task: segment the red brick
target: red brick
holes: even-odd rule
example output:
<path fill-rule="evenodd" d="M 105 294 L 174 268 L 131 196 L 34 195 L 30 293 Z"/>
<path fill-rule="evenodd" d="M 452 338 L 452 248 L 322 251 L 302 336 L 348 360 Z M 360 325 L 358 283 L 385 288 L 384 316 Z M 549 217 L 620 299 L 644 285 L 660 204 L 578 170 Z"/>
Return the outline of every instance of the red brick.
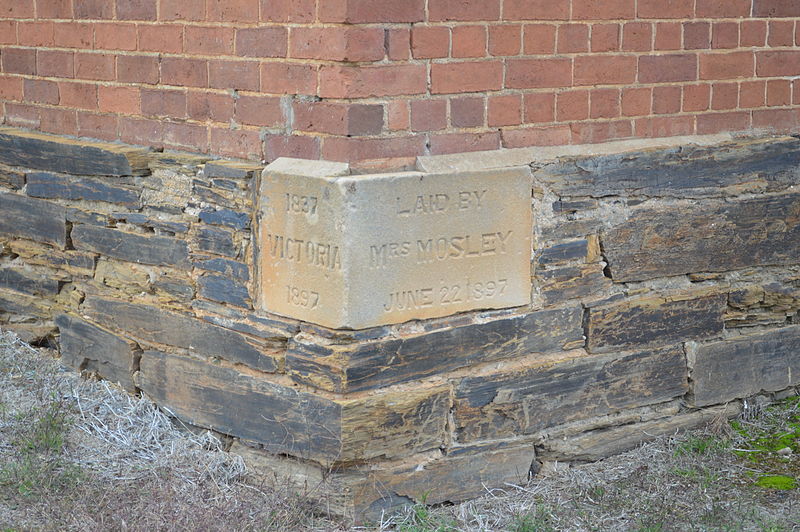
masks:
<path fill-rule="evenodd" d="M 411 50 L 414 58 L 440 58 L 449 56 L 450 42 L 450 29 L 443 26 L 416 26 L 412 28 L 411 37 Z"/>
<path fill-rule="evenodd" d="M 688 135 L 694 134 L 694 117 L 690 116 L 660 116 L 656 117 L 640 118 L 635 121 L 635 135 L 638 137 L 666 137 Z"/>
<path fill-rule="evenodd" d="M 201 21 L 205 19 L 205 0 L 160 0 L 160 20 L 171 21 L 177 20 L 184 21 Z"/>
<path fill-rule="evenodd" d="M 545 24 L 526 24 L 524 27 L 524 35 L 523 46 L 525 54 L 550 54 L 555 51 L 556 37 L 556 26 Z"/>
<path fill-rule="evenodd" d="M 368 97 L 406 95 L 425 93 L 427 88 L 427 74 L 425 65 L 397 64 L 362 67 L 357 67 L 334 65 L 324 65 L 320 68 L 319 77 L 319 96 L 326 98 L 364 98 Z M 435 93 L 436 82 L 434 81 L 434 89 Z"/>
<path fill-rule="evenodd" d="M 350 105 L 342 103 L 320 102 L 299 100 L 292 103 L 293 113 L 292 129 L 297 131 L 324 133 L 345 136 L 349 134 L 348 112 Z"/>
<path fill-rule="evenodd" d="M 306 23 L 311 22 L 315 19 L 316 4 L 316 0 L 261 0 L 261 20 L 267 22 L 290 23 Z"/>
<path fill-rule="evenodd" d="M 511 95 L 506 95 L 492 96 L 488 98 L 488 127 L 512 126 L 522 124 L 522 97 L 518 94 Z"/>
<path fill-rule="evenodd" d="M 56 47 L 73 48 L 91 48 L 93 45 L 93 25 L 88 23 L 64 22 L 54 23 L 54 44 Z"/>
<path fill-rule="evenodd" d="M 424 134 L 409 136 L 371 139 L 339 137 L 327 137 L 323 139 L 321 153 L 322 159 L 337 161 L 350 161 L 396 157 L 406 157 L 415 156 L 424 152 L 425 142 Z"/>
<path fill-rule="evenodd" d="M 173 118 L 185 118 L 187 115 L 187 94 L 185 90 L 143 89 L 141 91 L 141 113 L 146 116 Z"/>
<path fill-rule="evenodd" d="M 755 62 L 753 53 L 748 51 L 744 52 L 719 53 L 709 54 L 700 54 L 700 79 L 707 80 L 742 78 L 752 77 L 754 73 L 754 66 Z"/>
<path fill-rule="evenodd" d="M 800 112 L 796 109 L 773 109 L 771 110 L 761 110 L 753 111 L 753 128 L 768 130 L 772 132 L 789 133 L 796 133 L 800 124 Z"/>
<path fill-rule="evenodd" d="M 800 16 L 800 5 L 794 0 L 754 0 L 753 5 L 753 16 L 760 17 L 796 17 Z"/>
<path fill-rule="evenodd" d="M 632 56 L 577 56 L 575 60 L 574 84 L 577 86 L 603 84 L 629 84 L 634 82 L 636 77 L 636 57 Z"/>
<path fill-rule="evenodd" d="M 618 51 L 620 48 L 620 25 L 612 23 L 591 24 L 591 52 L 598 52 Z"/>
<path fill-rule="evenodd" d="M 267 135 L 264 140 L 263 145 L 264 157 L 267 163 L 281 157 L 290 157 L 308 159 L 319 159 L 321 155 L 320 141 L 320 137 L 302 136 L 272 135 Z"/>
<path fill-rule="evenodd" d="M 683 98 L 682 111 L 687 112 L 705 111 L 710 108 L 711 94 L 711 85 L 707 84 L 698 84 L 696 85 L 686 85 L 683 89 Z"/>
<path fill-rule="evenodd" d="M 36 17 L 42 19 L 73 19 L 72 0 L 36 0 Z"/>
<path fill-rule="evenodd" d="M 680 23 L 676 22 L 658 22 L 655 27 L 654 49 L 659 51 L 664 50 L 679 50 L 682 46 L 682 28 Z"/>
<path fill-rule="evenodd" d="M 572 140 L 572 144 L 577 144 L 600 143 L 617 139 L 630 138 L 633 134 L 633 130 L 631 120 L 618 120 L 614 121 L 579 123 L 571 124 Z"/>
<path fill-rule="evenodd" d="M 589 115 L 589 90 L 573 90 L 558 93 L 556 99 L 556 121 L 560 122 L 586 119 Z"/>
<path fill-rule="evenodd" d="M 386 45 L 387 43 L 387 47 L 386 51 L 388 59 L 395 61 L 403 61 L 409 59 L 411 48 L 411 30 L 408 28 L 392 28 L 388 30 Z"/>
<path fill-rule="evenodd" d="M 229 27 L 186 26 L 185 30 L 184 41 L 184 51 L 191 54 L 206 55 L 229 55 L 233 53 L 233 45 L 234 29 Z"/>
<path fill-rule="evenodd" d="M 792 101 L 792 94 L 791 82 L 788 80 L 769 80 L 767 83 L 767 105 L 768 107 L 791 105 Z"/>
<path fill-rule="evenodd" d="M 486 103 L 484 97 L 463 97 L 459 98 L 450 98 L 450 107 L 451 123 L 452 127 L 461 128 L 479 127 L 484 125 L 485 111 Z"/>
<path fill-rule="evenodd" d="M 685 19 L 692 18 L 694 14 L 694 0 L 638 0 L 637 11 L 638 18 L 647 19 Z"/>
<path fill-rule="evenodd" d="M 410 124 L 409 107 L 407 100 L 393 100 L 387 103 L 387 128 L 391 131 L 396 131 L 407 130 Z"/>
<path fill-rule="evenodd" d="M 739 90 L 739 104 L 740 108 L 752 108 L 763 107 L 766 102 L 766 82 L 762 80 L 758 80 L 756 81 L 745 81 L 740 83 Z"/>
<path fill-rule="evenodd" d="M 18 104 L 6 102 L 4 106 L 4 124 L 15 127 L 24 127 L 34 129 L 39 126 L 39 120 L 38 107 L 26 104 Z"/>
<path fill-rule="evenodd" d="M 652 48 L 652 24 L 648 23 L 634 22 L 623 24 L 623 28 L 622 51 L 650 51 Z"/>
<path fill-rule="evenodd" d="M 721 18 L 746 17 L 750 15 L 751 3 L 752 0 L 696 0 L 696 16 L 703 18 Z"/>
<path fill-rule="evenodd" d="M 735 109 L 738 105 L 738 83 L 714 83 L 712 87 L 711 109 L 716 110 L 722 110 Z"/>
<path fill-rule="evenodd" d="M 111 81 L 116 79 L 115 68 L 115 56 L 109 54 L 99 53 L 87 53 L 77 52 L 75 55 L 75 78 L 82 79 L 100 81 Z"/>
<path fill-rule="evenodd" d="M 287 29 L 283 27 L 260 27 L 256 28 L 237 28 L 236 33 L 236 54 L 245 57 L 259 57 L 263 58 L 286 57 L 287 53 L 288 41 Z"/>
<path fill-rule="evenodd" d="M 504 0 L 503 20 L 568 20 L 570 12 L 569 3 L 564 1 L 542 0 Z"/>
<path fill-rule="evenodd" d="M 565 24 L 558 26 L 557 37 L 557 53 L 572 53 L 585 52 L 589 50 L 589 25 L 583 24 Z"/>
<path fill-rule="evenodd" d="M 20 101 L 23 97 L 23 79 L 19 77 L 16 77 L 0 75 L 0 99 L 5 100 L 15 100 Z"/>
<path fill-rule="evenodd" d="M 515 129 L 502 131 L 502 145 L 506 148 L 516 148 L 534 146 L 544 146 L 565 145 L 570 143 L 571 139 L 571 132 L 568 125 L 557 126 Z"/>
<path fill-rule="evenodd" d="M 319 3 L 319 18 L 322 22 L 367 23 L 400 23 L 419 22 L 425 19 L 425 0 L 326 0 Z"/>
<path fill-rule="evenodd" d="M 349 104 L 347 117 L 348 121 L 348 134 L 352 136 L 379 135 L 383 130 L 384 122 L 384 106 L 376 104 Z"/>
<path fill-rule="evenodd" d="M 768 32 L 768 46 L 775 47 L 794 46 L 794 30 L 795 22 L 791 20 L 787 21 L 782 20 L 778 21 L 769 21 Z"/>
<path fill-rule="evenodd" d="M 142 51 L 150 51 L 162 53 L 180 53 L 183 49 L 183 26 L 175 25 L 160 25 L 141 25 L 137 26 L 138 38 L 138 49 Z"/>
<path fill-rule="evenodd" d="M 235 109 L 234 113 L 236 121 L 242 124 L 257 126 L 275 126 L 284 124 L 284 117 L 281 109 L 279 97 L 255 95 L 240 95 L 235 104 Z"/>
<path fill-rule="evenodd" d="M 740 33 L 740 47 L 753 46 L 760 47 L 765 45 L 767 33 L 767 25 L 766 21 L 760 20 L 746 20 L 741 22 Z"/>
<path fill-rule="evenodd" d="M 621 99 L 621 112 L 623 116 L 642 116 L 651 114 L 652 89 L 648 88 L 627 88 L 622 90 Z"/>
<path fill-rule="evenodd" d="M 75 135 L 77 132 L 77 118 L 76 111 L 72 110 L 57 108 L 41 108 L 39 111 L 40 123 L 38 129 L 45 132 L 67 135 Z"/>
<path fill-rule="evenodd" d="M 116 18 L 119 20 L 131 20 L 154 21 L 157 19 L 157 0 L 116 0 Z"/>
<path fill-rule="evenodd" d="M 72 52 L 49 50 L 37 50 L 37 76 L 51 77 L 72 78 L 74 75 L 74 55 Z"/>
<path fill-rule="evenodd" d="M 572 19 L 581 20 L 631 19 L 635 18 L 635 0 L 572 0 Z"/>
<path fill-rule="evenodd" d="M 36 74 L 36 49 L 10 48 L 6 47 L 0 51 L 0 60 L 2 60 L 2 72 L 7 73 L 30 75 Z"/>
<path fill-rule="evenodd" d="M 523 107 L 524 109 L 524 122 L 538 124 L 552 122 L 555 120 L 555 93 L 528 93 L 524 95 Z"/>
<path fill-rule="evenodd" d="M 739 23 L 735 22 L 715 22 L 712 26 L 712 36 L 711 47 L 717 49 L 728 49 L 737 48 L 739 44 Z"/>
<path fill-rule="evenodd" d="M 207 0 L 207 20 L 218 22 L 258 22 L 259 18 L 259 0 Z"/>
<path fill-rule="evenodd" d="M 374 61 L 383 59 L 385 54 L 385 34 L 383 28 L 365 28 L 341 26 L 335 27 L 292 27 L 291 34 L 289 56 L 294 58 L 309 59 L 321 59 L 339 61 Z"/>
<path fill-rule="evenodd" d="M 54 23 L 50 21 L 43 22 L 39 21 L 31 22 L 21 20 L 18 24 L 18 41 L 20 45 L 31 46 L 54 46 Z"/>
<path fill-rule="evenodd" d="M 728 112 L 726 113 L 714 113 L 698 115 L 696 119 L 697 121 L 697 134 L 713 134 L 723 132 L 743 131 L 749 129 L 750 125 L 750 112 Z"/>
<path fill-rule="evenodd" d="M 699 49 L 705 49 L 710 48 L 711 41 L 710 39 L 711 25 L 706 22 L 688 22 L 683 24 L 684 38 L 684 48 L 688 50 Z"/>
<path fill-rule="evenodd" d="M 77 111 L 77 136 L 93 138 L 104 140 L 117 140 L 118 117 L 115 115 L 90 113 Z"/>
<path fill-rule="evenodd" d="M 185 123 L 165 122 L 162 126 L 164 147 L 182 150 L 206 152 L 208 141 L 208 127 Z"/>
<path fill-rule="evenodd" d="M 252 61 L 213 60 L 209 62 L 209 87 L 220 89 L 232 89 L 252 91 L 260 91 L 260 68 L 259 63 Z"/>
<path fill-rule="evenodd" d="M 147 55 L 121 55 L 116 57 L 117 63 L 117 81 L 125 83 L 134 83 L 157 84 L 159 81 L 159 62 L 158 57 Z"/>
<path fill-rule="evenodd" d="M 617 118 L 620 114 L 620 93 L 619 89 L 598 89 L 590 92 L 590 118 Z"/>
<path fill-rule="evenodd" d="M 75 19 L 113 19 L 114 4 L 109 0 L 73 0 L 73 8 Z"/>
<path fill-rule="evenodd" d="M 671 55 L 649 56 L 643 56 L 639 58 L 639 71 L 638 80 L 642 83 L 655 83 L 685 81 L 692 81 L 697 79 L 697 56 L 690 54 L 669 54 Z"/>
<path fill-rule="evenodd" d="M 244 158 L 254 160 L 262 160 L 262 143 L 260 137 L 259 131 L 250 129 L 210 128 L 210 142 L 209 147 L 211 152 L 225 156 Z"/>
<path fill-rule="evenodd" d="M 764 51 L 756 52 L 756 72 L 758 77 L 771 77 L 794 76 L 800 75 L 800 50 L 781 50 L 779 51 Z"/>
<path fill-rule="evenodd" d="M 228 94 L 224 94 L 210 93 L 202 91 L 190 91 L 187 95 L 187 113 L 189 118 L 200 121 L 208 121 L 226 123 L 230 121 L 234 114 L 234 100 L 232 96 Z"/>
<path fill-rule="evenodd" d="M 140 91 L 137 87 L 103 86 L 98 86 L 98 109 L 103 112 L 112 112 L 121 114 L 136 115 L 141 114 Z"/>
<path fill-rule="evenodd" d="M 90 110 L 94 110 L 98 108 L 97 85 L 93 83 L 83 83 L 59 82 L 60 104 L 62 106 Z"/>
<path fill-rule="evenodd" d="M 455 26 L 452 31 L 452 47 L 451 56 L 455 58 L 467 58 L 484 57 L 487 53 L 487 30 L 486 26 L 472 25 Z"/>
<path fill-rule="evenodd" d="M 317 84 L 318 66 L 309 64 L 278 62 L 270 62 L 261 64 L 261 92 L 276 94 L 296 94 L 313 95 L 317 93 Z"/>
<path fill-rule="evenodd" d="M 674 114 L 681 111 L 682 99 L 682 91 L 680 86 L 659 86 L 653 88 L 653 114 Z"/>
<path fill-rule="evenodd" d="M 34 14 L 34 6 L 32 1 L 10 0 L 0 0 L 0 17 L 7 18 L 33 18 Z"/>
<path fill-rule="evenodd" d="M 135 24 L 119 23 L 97 23 L 93 24 L 95 32 L 94 39 L 94 48 L 104 50 L 121 50 L 132 51 L 137 49 L 137 30 Z"/>
<path fill-rule="evenodd" d="M 411 110 L 411 130 L 416 132 L 433 131 L 445 129 L 447 125 L 447 102 L 443 99 L 432 100 L 428 99 L 412 101 L 410 106 Z"/>
<path fill-rule="evenodd" d="M 17 44 L 17 22 L 13 20 L 0 20 L 0 44 Z"/>
<path fill-rule="evenodd" d="M 28 102 L 42 103 L 46 104 L 55 105 L 59 104 L 59 91 L 57 83 L 52 81 L 31 79 L 24 79 L 23 92 L 24 100 Z"/>
<path fill-rule="evenodd" d="M 500 19 L 500 10 L 501 0 L 428 0 L 429 21 L 474 21 L 483 20 L 490 21 Z"/>
<path fill-rule="evenodd" d="M 795 105 L 800 104 L 800 80 L 794 80 L 793 83 L 793 94 L 792 103 Z"/>
<path fill-rule="evenodd" d="M 167 85 L 172 85 L 184 87 L 208 87 L 208 68 L 207 61 L 198 59 L 191 59 L 171 57 L 164 57 L 161 61 L 161 83 Z"/>
<path fill-rule="evenodd" d="M 456 133 L 434 134 L 430 135 L 430 154 L 435 155 L 466 152 L 496 150 L 501 147 L 500 134 L 496 132 L 487 132 L 485 133 Z"/>
<path fill-rule="evenodd" d="M 572 60 L 565 58 L 547 58 L 543 59 L 512 59 L 507 61 L 506 88 L 517 88 L 521 89 L 534 88 L 545 88 L 571 86 L 572 80 Z"/>
<path fill-rule="evenodd" d="M 151 146 L 155 148 L 159 148 L 163 147 L 163 132 L 165 122 L 160 120 L 152 120 L 120 116 L 118 119 L 118 133 L 120 140 L 127 143 Z"/>
<path fill-rule="evenodd" d="M 511 25 L 489 25 L 489 54 L 495 56 L 514 56 L 520 53 L 522 38 L 522 26 L 517 24 Z"/>
<path fill-rule="evenodd" d="M 431 64 L 431 92 L 436 94 L 447 93 L 482 92 L 490 90 L 497 90 L 502 87 L 503 79 L 503 64 L 498 61 L 486 61 L 482 62 L 458 62 L 443 64 Z"/>

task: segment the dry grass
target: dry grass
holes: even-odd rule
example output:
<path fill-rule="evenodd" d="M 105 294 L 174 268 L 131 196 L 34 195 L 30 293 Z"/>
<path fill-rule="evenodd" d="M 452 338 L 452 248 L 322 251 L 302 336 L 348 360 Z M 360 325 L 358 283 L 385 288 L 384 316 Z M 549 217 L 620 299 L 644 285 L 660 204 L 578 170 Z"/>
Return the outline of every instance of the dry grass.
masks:
<path fill-rule="evenodd" d="M 726 422 L 702 431 L 662 438 L 628 453 L 591 464 L 550 466 L 548 475 L 525 486 L 507 486 L 465 504 L 430 508 L 420 505 L 384 519 L 378 526 L 357 528 L 332 518 L 286 487 L 248 473 L 240 458 L 223 451 L 221 442 L 211 433 L 198 434 L 182 429 L 147 400 L 133 397 L 104 383 L 84 380 L 64 369 L 45 352 L 20 343 L 12 334 L 0 332 L 0 530 L 334 530 L 469 531 L 628 530 L 651 531 L 679 530 L 800 530 L 800 490 L 762 489 L 755 484 L 760 475 L 785 472 L 800 477 L 800 442 L 793 434 L 795 420 L 800 422 L 800 400 L 790 401 L 775 409 L 751 408 L 733 431 Z M 793 452 L 785 457 L 774 452 L 769 435 L 775 435 L 775 442 L 789 445 Z"/>

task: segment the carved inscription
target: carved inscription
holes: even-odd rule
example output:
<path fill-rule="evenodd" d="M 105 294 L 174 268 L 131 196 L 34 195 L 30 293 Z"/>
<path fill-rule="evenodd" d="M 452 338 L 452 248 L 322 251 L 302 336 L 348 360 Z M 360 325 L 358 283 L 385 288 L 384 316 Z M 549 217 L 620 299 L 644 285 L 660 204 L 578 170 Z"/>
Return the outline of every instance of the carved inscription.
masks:
<path fill-rule="evenodd" d="M 527 169 L 510 169 L 451 175 L 426 175 L 415 173 L 367 176 L 302 177 L 270 172 L 269 166 L 262 179 L 259 251 L 261 306 L 266 310 L 331 327 L 359 328 L 452 314 L 466 310 L 526 305 L 530 299 L 530 177 Z"/>

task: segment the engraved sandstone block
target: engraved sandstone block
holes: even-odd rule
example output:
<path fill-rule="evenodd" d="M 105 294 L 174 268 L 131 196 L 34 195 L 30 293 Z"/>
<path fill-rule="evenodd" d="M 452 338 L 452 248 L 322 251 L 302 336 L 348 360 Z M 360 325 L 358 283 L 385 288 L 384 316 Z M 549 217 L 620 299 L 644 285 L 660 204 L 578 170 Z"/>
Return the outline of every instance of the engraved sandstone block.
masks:
<path fill-rule="evenodd" d="M 266 168 L 262 179 L 259 229 L 260 305 L 264 310 L 333 328 L 361 328 L 453 314 L 467 310 L 503 308 L 525 305 L 530 301 L 531 210 L 530 173 L 526 167 L 454 174 L 405 173 L 352 176 L 343 175 L 346 165 L 327 165 L 327 173 L 301 167 L 311 163 L 282 159 Z"/>

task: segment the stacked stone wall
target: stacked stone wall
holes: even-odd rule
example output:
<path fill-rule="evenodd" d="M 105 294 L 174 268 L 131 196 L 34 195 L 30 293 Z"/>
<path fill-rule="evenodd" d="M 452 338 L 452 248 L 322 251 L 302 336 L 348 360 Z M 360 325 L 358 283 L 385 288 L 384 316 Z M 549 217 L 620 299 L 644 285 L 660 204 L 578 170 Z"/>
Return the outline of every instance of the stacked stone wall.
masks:
<path fill-rule="evenodd" d="M 422 157 L 416 162 L 420 173 L 488 172 L 513 166 L 530 177 L 533 224 L 530 304 L 508 309 L 484 310 L 356 330 L 331 329 L 258 310 L 257 209 L 261 165 L 2 129 L 0 133 L 0 326 L 17 331 L 30 341 L 58 345 L 64 364 L 148 396 L 183 421 L 230 436 L 235 450 L 312 491 L 343 513 L 365 517 L 412 501 L 459 501 L 508 482 L 523 482 L 546 462 L 599 459 L 650 438 L 738 413 L 743 397 L 790 394 L 800 381 L 800 141 L 792 137 L 684 139 L 571 150 L 511 150 L 454 157 Z M 281 173 L 297 167 L 300 180 L 309 162 L 282 160 Z"/>

